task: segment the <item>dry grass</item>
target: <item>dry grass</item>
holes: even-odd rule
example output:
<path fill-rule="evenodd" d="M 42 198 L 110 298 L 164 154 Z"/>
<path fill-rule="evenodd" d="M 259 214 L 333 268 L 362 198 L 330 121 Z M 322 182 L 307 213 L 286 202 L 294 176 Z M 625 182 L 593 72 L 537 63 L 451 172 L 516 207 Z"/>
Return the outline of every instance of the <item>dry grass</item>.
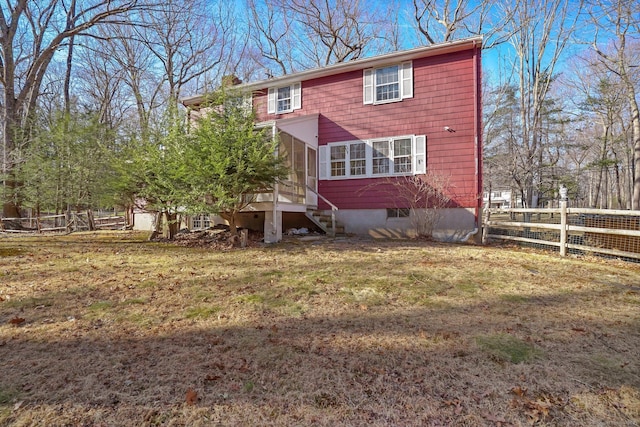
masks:
<path fill-rule="evenodd" d="M 609 261 L 574 259 L 518 249 L 446 245 L 407 241 L 360 241 L 288 242 L 272 246 L 230 251 L 217 251 L 146 242 L 136 233 L 115 232 L 78 234 L 62 237 L 0 238 L 0 426 L 80 426 L 341 425 L 408 426 L 581 425 L 638 426 L 640 414 L 640 266 Z"/>

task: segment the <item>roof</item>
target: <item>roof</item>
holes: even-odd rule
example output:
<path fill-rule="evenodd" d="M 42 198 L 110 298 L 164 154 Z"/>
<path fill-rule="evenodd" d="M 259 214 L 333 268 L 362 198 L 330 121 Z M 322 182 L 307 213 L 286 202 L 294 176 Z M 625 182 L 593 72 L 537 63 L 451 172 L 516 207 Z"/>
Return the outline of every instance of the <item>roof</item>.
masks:
<path fill-rule="evenodd" d="M 362 69 L 380 66 L 390 62 L 399 62 L 466 50 L 482 46 L 482 36 L 470 38 L 425 46 L 351 61 L 334 64 L 324 67 L 316 68 L 259 81 L 247 83 L 235 86 L 239 89 L 249 90 L 257 90 L 277 86 L 284 86 L 295 82 L 299 82 Z M 201 104 L 204 99 L 204 94 L 181 98 L 181 103 L 186 106 Z"/>

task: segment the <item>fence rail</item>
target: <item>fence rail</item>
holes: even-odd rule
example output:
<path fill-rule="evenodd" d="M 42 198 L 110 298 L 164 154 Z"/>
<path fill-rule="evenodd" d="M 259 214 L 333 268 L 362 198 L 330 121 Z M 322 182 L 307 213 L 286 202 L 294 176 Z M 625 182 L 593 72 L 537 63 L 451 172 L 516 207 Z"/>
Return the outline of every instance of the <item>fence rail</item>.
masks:
<path fill-rule="evenodd" d="M 125 216 L 109 215 L 111 216 L 95 216 L 91 210 L 84 212 L 73 212 L 69 214 L 64 214 L 32 216 L 17 218 L 0 217 L 0 233 L 20 233 L 25 234 L 32 233 L 55 232 L 69 232 L 92 230 L 117 229 L 127 227 Z"/>
<path fill-rule="evenodd" d="M 561 255 L 591 253 L 622 258 L 636 262 L 640 261 L 640 213 L 636 211 L 578 208 L 568 208 L 565 202 L 561 202 L 559 208 L 543 209 L 488 209 L 485 219 L 484 240 L 501 240 L 517 242 L 538 247 L 557 248 Z"/>

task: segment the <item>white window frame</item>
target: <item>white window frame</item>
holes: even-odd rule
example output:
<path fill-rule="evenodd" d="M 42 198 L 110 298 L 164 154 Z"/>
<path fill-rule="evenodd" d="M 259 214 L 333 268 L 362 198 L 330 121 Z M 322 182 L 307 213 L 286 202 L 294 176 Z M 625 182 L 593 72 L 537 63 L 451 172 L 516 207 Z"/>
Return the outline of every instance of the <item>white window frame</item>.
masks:
<path fill-rule="evenodd" d="M 326 145 L 318 147 L 319 153 L 319 180 L 334 180 L 418 175 L 426 173 L 426 135 L 405 135 L 400 136 L 330 143 Z M 395 143 L 401 140 L 410 140 L 411 155 L 393 153 Z M 363 168 L 361 163 L 362 157 L 352 158 L 351 154 L 356 151 L 351 148 L 357 144 L 364 144 L 365 151 L 364 164 L 364 173 L 353 173 L 356 171 L 361 172 Z M 374 160 L 382 160 L 386 158 L 387 170 L 381 173 L 373 167 Z M 399 162 L 395 159 L 405 159 L 410 157 L 410 170 L 400 170 L 396 172 Z M 374 146 L 381 143 L 386 144 L 386 150 L 377 150 L 380 154 L 386 151 L 385 156 L 375 156 Z M 344 153 L 344 157 L 336 157 L 338 153 Z"/>
<path fill-rule="evenodd" d="M 409 218 L 411 215 L 411 209 L 409 208 L 387 208 L 387 219 L 398 219 Z"/>
<path fill-rule="evenodd" d="M 382 67 L 372 68 L 363 70 L 363 103 L 376 105 L 402 101 L 408 98 L 413 98 L 413 72 L 412 61 L 399 63 L 389 64 Z M 390 83 L 383 83 L 378 81 L 380 73 L 392 67 L 397 67 L 398 96 L 390 99 L 378 99 L 377 94 L 377 88 L 388 85 Z"/>
<path fill-rule="evenodd" d="M 192 227 L 190 227 L 194 230 L 198 230 L 207 229 L 211 227 L 211 218 L 209 214 L 197 214 L 199 215 L 194 215 L 192 218 Z"/>
<path fill-rule="evenodd" d="M 272 87 L 268 89 L 267 106 L 268 114 L 283 114 L 290 113 L 301 108 L 302 93 L 301 88 L 301 83 L 297 82 L 286 86 Z M 286 99 L 290 99 L 289 108 L 285 109 L 279 109 L 280 102 Z M 282 89 L 289 89 L 289 98 L 278 98 Z"/>

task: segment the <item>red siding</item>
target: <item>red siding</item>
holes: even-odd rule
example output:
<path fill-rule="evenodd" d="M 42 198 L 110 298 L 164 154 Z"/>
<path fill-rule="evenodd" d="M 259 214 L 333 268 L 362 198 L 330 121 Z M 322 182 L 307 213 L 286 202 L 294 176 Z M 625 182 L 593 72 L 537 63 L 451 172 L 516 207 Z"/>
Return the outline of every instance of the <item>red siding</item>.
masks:
<path fill-rule="evenodd" d="M 335 142 L 412 134 L 427 136 L 427 167 L 451 176 L 452 195 L 456 206 L 476 208 L 480 186 L 476 168 L 476 157 L 480 151 L 475 142 L 476 133 L 479 129 L 479 52 L 471 50 L 413 60 L 414 88 L 414 97 L 400 102 L 378 105 L 363 105 L 363 71 L 349 72 L 302 82 L 302 109 L 289 114 L 277 115 L 266 115 L 266 90 L 254 98 L 260 121 L 319 113 L 319 145 Z M 372 185 L 384 178 L 320 181 L 319 191 L 341 209 L 383 208 L 396 206 L 390 196 L 390 192 L 381 186 Z M 447 125 L 456 132 L 443 130 Z"/>

